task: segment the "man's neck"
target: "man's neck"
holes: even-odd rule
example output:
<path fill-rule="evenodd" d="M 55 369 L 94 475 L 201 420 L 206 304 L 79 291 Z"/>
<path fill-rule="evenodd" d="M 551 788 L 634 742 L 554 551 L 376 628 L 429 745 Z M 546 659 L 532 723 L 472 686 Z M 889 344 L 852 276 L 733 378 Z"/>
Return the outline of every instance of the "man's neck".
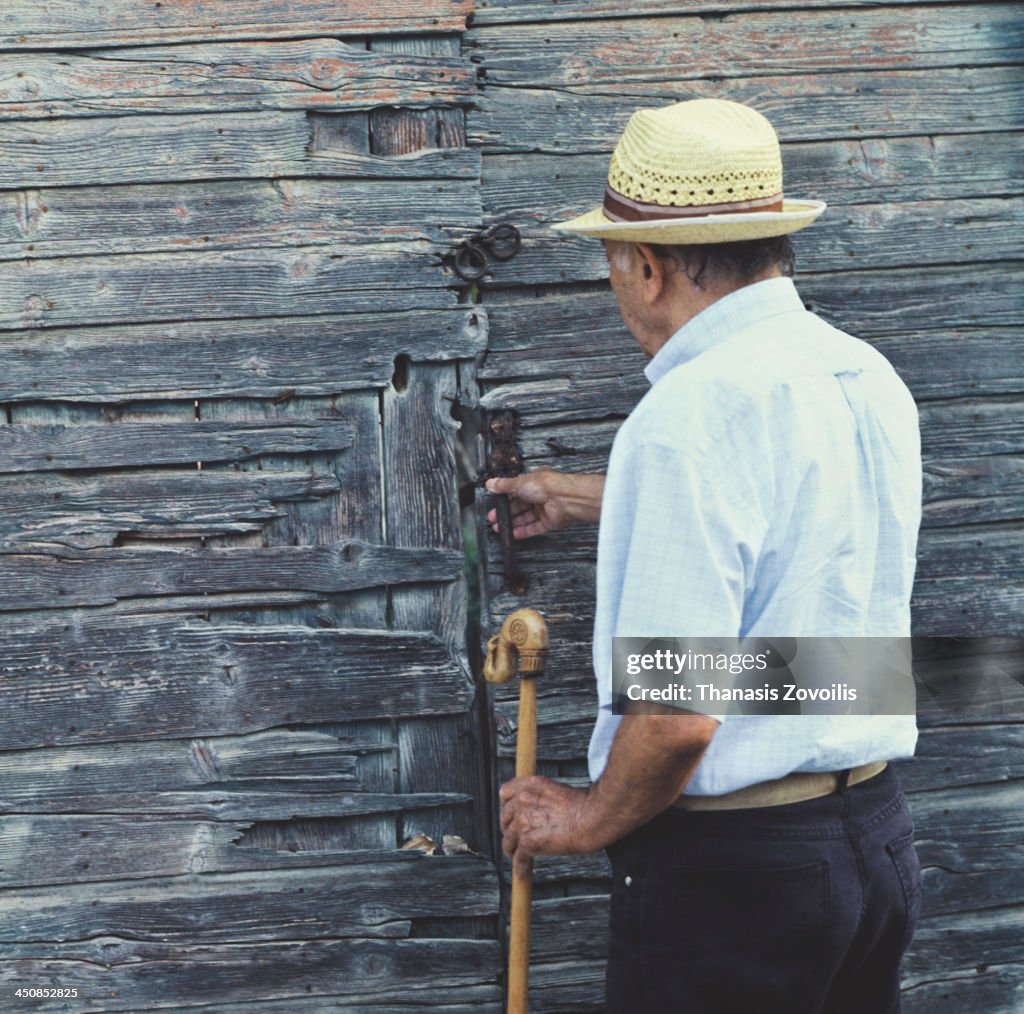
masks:
<path fill-rule="evenodd" d="M 709 279 L 703 288 L 696 285 L 682 272 L 672 294 L 672 309 L 667 317 L 667 331 L 663 331 L 656 339 L 645 346 L 645 351 L 652 357 L 667 343 L 669 339 L 689 322 L 713 304 L 739 290 L 762 281 L 784 276 L 779 268 L 774 267 L 748 280 L 739 281 L 733 278 Z"/>

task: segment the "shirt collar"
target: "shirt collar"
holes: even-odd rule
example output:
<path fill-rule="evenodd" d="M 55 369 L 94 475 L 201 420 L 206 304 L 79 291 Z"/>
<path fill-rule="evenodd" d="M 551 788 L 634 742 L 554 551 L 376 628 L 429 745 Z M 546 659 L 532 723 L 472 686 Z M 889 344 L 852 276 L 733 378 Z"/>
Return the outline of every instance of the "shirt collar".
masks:
<path fill-rule="evenodd" d="M 778 277 L 747 285 L 719 299 L 691 319 L 669 338 L 645 367 L 644 372 L 652 386 L 672 369 L 695 358 L 712 347 L 725 341 L 732 335 L 765 318 L 805 308 L 791 278 Z"/>

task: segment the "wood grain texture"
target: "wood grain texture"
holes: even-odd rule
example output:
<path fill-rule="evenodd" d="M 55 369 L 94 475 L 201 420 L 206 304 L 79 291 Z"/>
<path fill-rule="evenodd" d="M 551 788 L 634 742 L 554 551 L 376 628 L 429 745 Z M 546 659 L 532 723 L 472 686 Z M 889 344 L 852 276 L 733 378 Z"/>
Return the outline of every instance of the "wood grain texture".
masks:
<path fill-rule="evenodd" d="M 137 942 L 102 936 L 94 940 L 65 943 L 19 943 L 6 946 L 0 960 L 0 984 L 9 985 L 26 981 L 50 981 L 48 977 L 58 970 L 64 987 L 74 987 L 93 1010 L 142 1010 L 205 1004 L 210 998 L 212 980 L 217 983 L 217 995 L 222 1003 L 255 1004 L 293 997 L 303 999 L 336 995 L 370 1004 L 407 1003 L 411 1000 L 428 1003 L 439 994 L 458 998 L 462 986 L 493 986 L 500 969 L 500 949 L 497 941 L 421 939 L 296 941 L 183 945 L 179 943 Z"/>
<path fill-rule="evenodd" d="M 527 22 L 555 22 L 567 20 L 646 17 L 654 19 L 667 15 L 705 15 L 712 19 L 736 13 L 736 4 L 719 0 L 617 0 L 476 0 L 472 17 L 472 25 L 478 26 Z M 778 9 L 778 0 L 744 0 L 743 7 L 745 11 Z M 800 0 L 801 9 L 834 8 L 837 0 Z M 907 3 L 918 3 L 920 0 L 888 0 L 887 6 L 894 7 Z M 963 0 L 932 0 L 932 4 L 959 3 Z"/>
<path fill-rule="evenodd" d="M 45 398 L 92 402 L 122 401 L 128 398 L 165 398 L 286 397 L 334 394 L 345 391 L 385 388 L 392 380 L 395 358 L 403 354 L 422 362 L 473 358 L 485 348 L 488 321 L 482 308 L 445 310 L 407 311 L 400 318 L 391 313 L 189 322 L 101 327 L 60 328 L 10 333 L 0 344 L 0 402 L 22 402 Z M 251 421 L 239 424 L 239 431 L 254 427 Z M 308 418 L 288 425 L 310 425 Z"/>
<path fill-rule="evenodd" d="M 17 473 L 139 465 L 192 464 L 201 461 L 238 461 L 265 453 L 300 454 L 321 450 L 342 450 L 352 445 L 353 427 L 343 421 L 308 419 L 288 425 L 230 423 L 214 421 L 164 422 L 112 422 L 76 424 L 17 423 L 0 426 L 0 473 Z"/>
<path fill-rule="evenodd" d="M 105 605 L 136 596 L 227 592 L 245 590 L 305 590 L 319 592 L 342 592 L 392 584 L 454 581 L 462 571 L 461 553 L 433 548 L 401 549 L 351 541 L 329 545 L 180 549 L 127 549 L 98 547 L 86 550 L 43 547 L 0 554 L 7 580 L 0 592 L 0 611 Z"/>
<path fill-rule="evenodd" d="M 1022 194 L 1020 175 L 1016 170 L 1016 135 L 983 133 L 958 135 L 818 141 L 783 145 L 786 191 L 795 196 L 821 198 L 835 204 L 847 205 L 921 201 L 925 194 L 929 200 L 958 200 Z M 609 154 L 566 154 L 529 153 L 489 154 L 484 157 L 482 184 L 485 215 L 512 218 L 517 224 L 530 225 L 564 219 L 600 203 L 608 169 Z"/>
<path fill-rule="evenodd" d="M 1019 250 L 1015 237 L 1024 226 L 1024 199 L 1014 197 L 964 200 L 848 205 L 832 204 L 818 224 L 793 239 L 801 274 L 867 268 L 875 270 L 959 263 L 963 265 L 1015 259 Z M 607 277 L 608 266 L 603 246 L 592 239 L 557 233 L 546 223 L 523 227 L 524 251 L 516 259 L 499 267 L 494 279 L 502 285 L 529 285 L 601 280 Z M 828 192 L 820 184 L 815 193 Z"/>
<path fill-rule="evenodd" d="M 93 812 L 123 809 L 127 786 L 145 811 L 147 799 L 158 800 L 163 793 L 205 789 L 239 792 L 284 791 L 290 786 L 307 791 L 317 785 L 328 791 L 358 791 L 365 788 L 360 781 L 358 757 L 387 750 L 387 746 L 367 740 L 348 739 L 322 730 L 272 729 L 248 735 L 166 740 L 155 743 L 121 743 L 114 751 L 105 746 L 85 746 L 39 750 L 6 750 L 0 754 L 0 809 L 6 812 Z M 166 812 L 167 807 L 156 805 L 157 812 Z"/>
<path fill-rule="evenodd" d="M 467 113 L 469 140 L 487 151 L 538 151 L 556 153 L 610 151 L 635 109 L 664 106 L 684 98 L 721 98 L 748 103 L 768 117 L 784 143 L 926 134 L 958 134 L 1021 129 L 1020 103 L 1024 87 L 1015 66 L 968 67 L 954 66 L 920 70 L 883 70 L 868 74 L 836 68 L 805 74 L 768 74 L 758 68 L 750 78 L 727 74 L 680 83 L 673 68 L 653 72 L 650 80 L 605 82 L 584 77 L 570 86 L 525 80 L 519 85 L 489 85 L 483 91 L 478 105 Z"/>
<path fill-rule="evenodd" d="M 890 69 L 914 69 L 1017 63 L 1024 52 L 1024 20 L 1014 7 L 990 2 L 937 8 L 902 6 L 852 10 L 751 11 L 718 18 L 674 17 L 530 24 L 475 29 L 466 34 L 466 50 L 486 65 L 486 83 L 536 88 L 658 80 L 670 75 L 680 81 L 717 76 L 731 79 L 774 72 L 793 75 L 850 70 L 865 74 Z"/>
<path fill-rule="evenodd" d="M 209 250 L 303 247 L 386 240 L 424 240 L 447 245 L 481 224 L 480 191 L 476 181 L 465 179 L 309 179 L 246 180 L 93 187 L 54 187 L 24 191 L 0 191 L 0 259 Z"/>
<path fill-rule="evenodd" d="M 175 0 L 144 6 L 118 0 L 113 4 L 99 0 L 46 0 L 43 8 L 26 0 L 12 0 L 6 6 L 0 28 L 0 46 L 7 48 L 52 48 L 163 42 L 263 38 L 301 38 L 324 35 L 362 35 L 395 32 L 462 32 L 473 0 L 420 0 L 413 6 L 398 0 L 381 0 L 370 7 L 347 0 L 305 0 L 298 6 L 288 0 L 207 0 L 198 4 L 189 0 Z"/>
<path fill-rule="evenodd" d="M 476 93 L 476 69 L 456 55 L 427 58 L 397 54 L 379 55 L 330 37 L 294 41 L 217 43 L 171 46 L 123 47 L 79 53 L 32 53 L 0 54 L 0 119 L 28 119 L 61 116 L 73 117 L 150 112 L 191 113 L 291 109 L 334 111 L 374 108 L 381 105 L 454 106 L 470 104 Z"/>
<path fill-rule="evenodd" d="M 170 181 L 305 176 L 422 179 L 472 178 L 479 175 L 480 154 L 467 149 L 431 150 L 396 158 L 329 149 L 308 152 L 312 137 L 311 120 L 302 112 L 269 111 L 256 113 L 113 116 L 0 123 L 0 143 L 7 154 L 0 168 L 0 189 L 89 184 L 158 183 Z"/>
<path fill-rule="evenodd" d="M 268 522 L 282 515 L 286 503 L 315 501 L 337 494 L 341 483 L 333 476 L 308 472 L 224 472 L 190 470 L 107 474 L 77 477 L 48 473 L 0 477 L 0 543 L 53 543 L 82 548 L 115 545 L 124 535 L 177 536 L 207 536 L 261 531 Z"/>
<path fill-rule="evenodd" d="M 413 242 L 262 250 L 129 255 L 105 258 L 76 258 L 0 263 L 0 329 L 198 319 L 250 318 L 307 314 L 312 310 L 328 314 L 442 307 L 456 304 L 450 278 L 439 264 L 439 250 L 429 244 Z"/>
<path fill-rule="evenodd" d="M 87 618 L 68 613 L 24 627 L 11 620 L 0 631 L 4 662 L 3 703 L 5 748 L 16 749 L 41 746 L 242 734 L 294 723 L 313 723 L 411 715 L 456 713 L 467 708 L 473 692 L 461 670 L 433 635 L 421 633 L 317 629 L 295 626 L 229 625 L 154 616 L 105 618 L 101 613 Z"/>
<path fill-rule="evenodd" d="M 103 936 L 119 936 L 141 941 L 195 943 L 358 937 L 408 938 L 411 919 L 433 916 L 483 916 L 497 913 L 497 878 L 492 864 L 469 857 L 420 857 L 401 862 L 354 864 L 327 869 L 287 870 L 149 879 L 126 883 L 95 883 L 85 891 L 78 887 L 5 889 L 0 909 L 4 915 L 0 941 L 70 941 Z"/>

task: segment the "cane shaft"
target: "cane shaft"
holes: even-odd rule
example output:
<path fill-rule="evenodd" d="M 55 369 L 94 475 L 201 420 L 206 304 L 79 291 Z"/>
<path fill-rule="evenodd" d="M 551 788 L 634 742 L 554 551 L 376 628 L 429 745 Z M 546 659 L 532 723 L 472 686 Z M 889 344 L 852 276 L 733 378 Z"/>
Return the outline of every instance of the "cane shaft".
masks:
<path fill-rule="evenodd" d="M 513 871 L 510 920 L 509 955 L 508 1014 L 528 1014 L 528 983 L 530 940 L 530 912 L 532 896 L 532 861 L 529 868 L 521 877 Z M 515 772 L 518 778 L 536 774 L 536 678 L 523 676 L 520 680 L 520 693 Z"/>

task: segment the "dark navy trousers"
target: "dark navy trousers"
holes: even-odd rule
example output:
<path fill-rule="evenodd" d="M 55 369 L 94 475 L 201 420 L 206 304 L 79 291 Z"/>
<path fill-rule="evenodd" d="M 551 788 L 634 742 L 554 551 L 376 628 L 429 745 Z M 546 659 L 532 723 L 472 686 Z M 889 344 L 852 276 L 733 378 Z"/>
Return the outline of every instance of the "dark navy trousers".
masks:
<path fill-rule="evenodd" d="M 720 812 L 667 811 L 609 848 L 614 878 L 611 899 L 611 938 L 607 977 L 607 1009 L 610 1014 L 885 1014 L 899 1011 L 899 962 L 913 934 L 921 904 L 920 868 L 913 843 L 913 825 L 895 774 L 888 768 L 870 780 L 818 799 L 768 808 Z"/>

